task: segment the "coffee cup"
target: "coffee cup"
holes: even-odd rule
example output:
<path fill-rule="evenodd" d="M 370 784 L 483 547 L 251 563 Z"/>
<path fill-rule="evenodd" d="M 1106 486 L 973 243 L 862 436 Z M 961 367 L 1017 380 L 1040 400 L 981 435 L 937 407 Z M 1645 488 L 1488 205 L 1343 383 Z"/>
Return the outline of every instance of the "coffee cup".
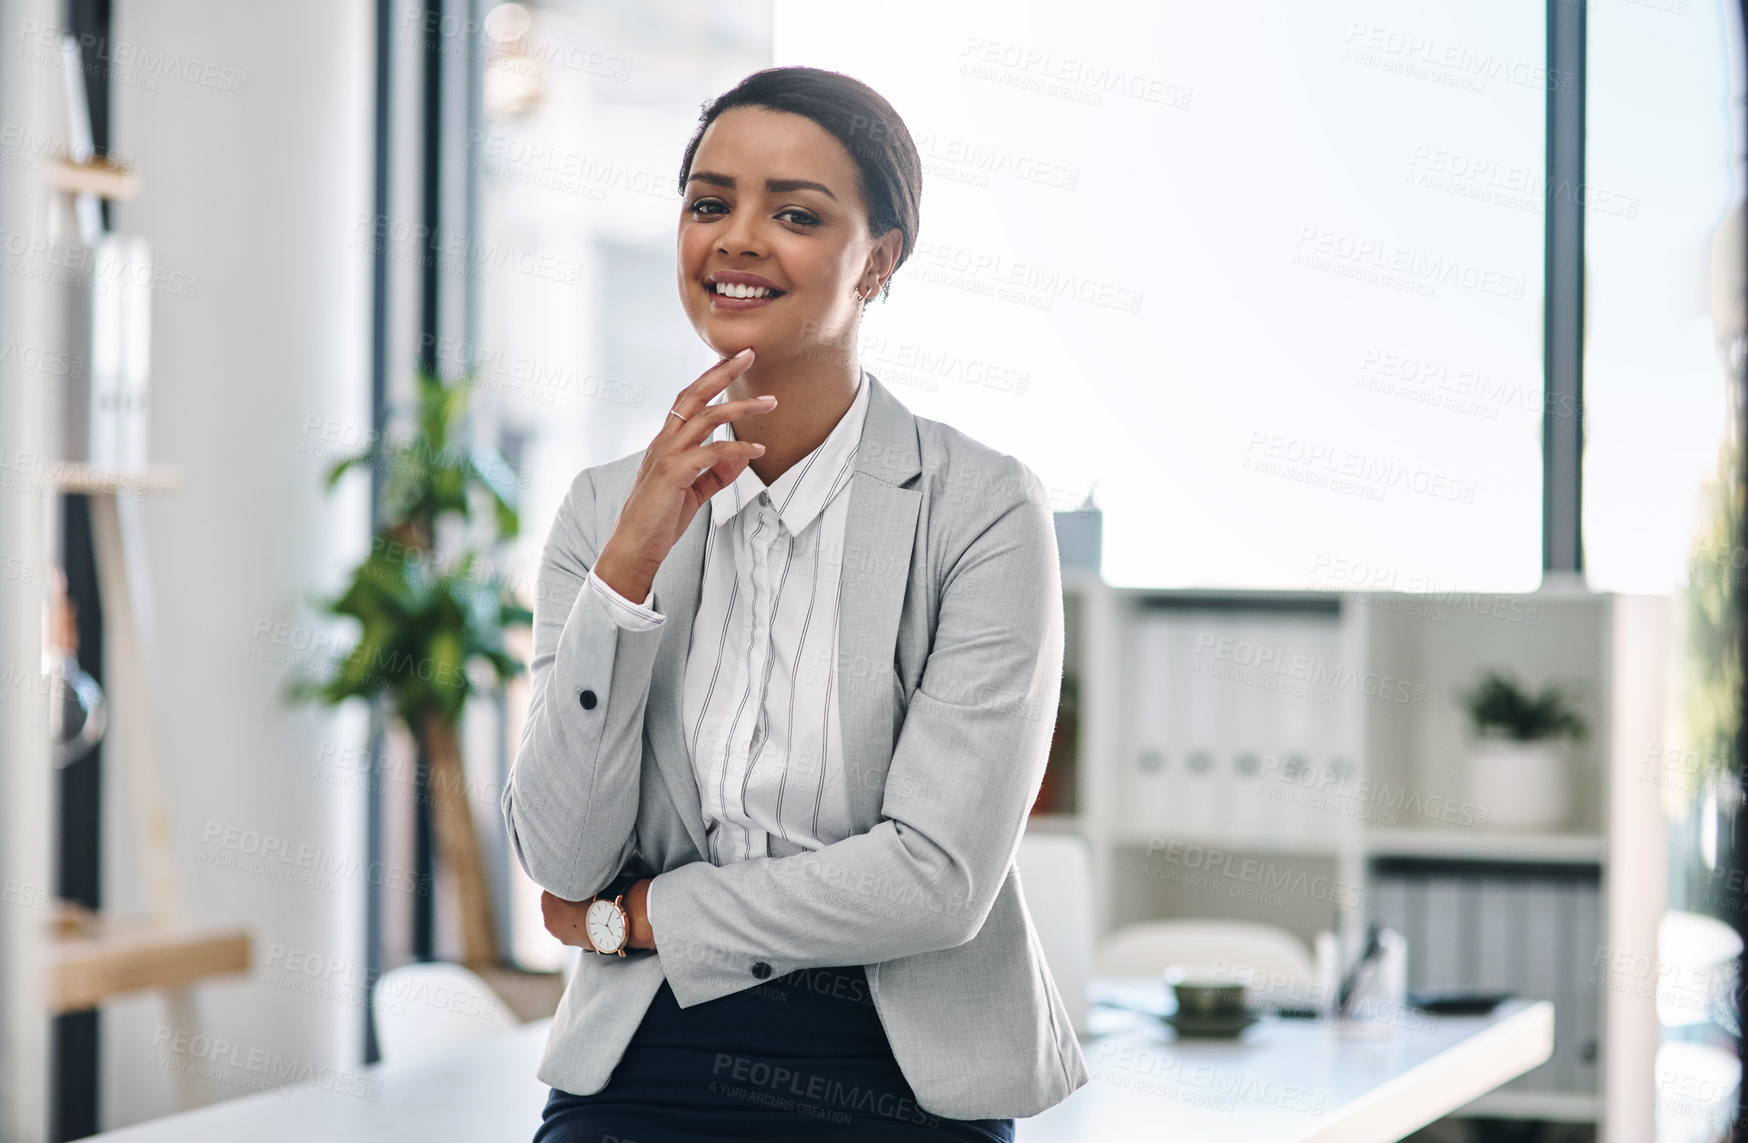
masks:
<path fill-rule="evenodd" d="M 1248 997 L 1255 980 L 1255 972 L 1243 966 L 1199 964 L 1178 964 L 1167 967 L 1163 975 L 1164 981 L 1171 989 L 1176 999 L 1178 1016 L 1194 1020 L 1219 1020 L 1243 1015 L 1247 1010 Z"/>

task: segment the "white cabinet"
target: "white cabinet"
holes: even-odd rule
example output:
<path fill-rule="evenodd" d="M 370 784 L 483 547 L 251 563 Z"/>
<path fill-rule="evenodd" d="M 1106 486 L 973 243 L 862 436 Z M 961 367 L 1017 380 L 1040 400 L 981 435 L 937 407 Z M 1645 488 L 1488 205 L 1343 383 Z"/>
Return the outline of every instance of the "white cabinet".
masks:
<path fill-rule="evenodd" d="M 1522 879 L 1531 895 L 1559 883 L 1592 888 L 1573 908 L 1594 911 L 1585 940 L 1618 944 L 1607 909 L 1610 785 L 1638 780 L 1633 747 L 1616 750 L 1618 666 L 1611 661 L 1618 597 L 1558 586 L 1527 594 L 1150 591 L 1112 588 L 1087 570 L 1067 569 L 1063 581 L 1069 629 L 1066 669 L 1077 677 L 1079 710 L 1073 814 L 1034 816 L 1030 829 L 1079 831 L 1091 845 L 1095 923 L 1101 934 L 1136 920 L 1182 916 L 1243 918 L 1277 924 L 1307 939 L 1336 924 L 1355 934 L 1379 911 L 1379 893 L 1414 895 L 1395 874 L 1423 863 L 1434 907 L 1445 911 L 1484 897 L 1480 878 Z M 1561 830 L 1522 834 L 1489 827 L 1490 808 L 1473 803 L 1466 784 L 1467 719 L 1457 696 L 1485 668 L 1510 668 L 1530 687 L 1554 680 L 1576 689 L 1591 733 L 1572 750 L 1573 814 Z M 1490 1114 L 1597 1120 L 1594 1058 L 1561 1064 L 1566 1091 L 1547 1084 L 1490 1098 Z M 1420 951 L 1442 978 L 1483 985 L 1487 958 L 1465 934 L 1462 947 Z M 1606 1025 L 1607 990 L 1581 1013 L 1571 990 L 1556 999 L 1562 1035 L 1593 1036 Z M 1403 907 L 1426 909 L 1424 894 Z"/>

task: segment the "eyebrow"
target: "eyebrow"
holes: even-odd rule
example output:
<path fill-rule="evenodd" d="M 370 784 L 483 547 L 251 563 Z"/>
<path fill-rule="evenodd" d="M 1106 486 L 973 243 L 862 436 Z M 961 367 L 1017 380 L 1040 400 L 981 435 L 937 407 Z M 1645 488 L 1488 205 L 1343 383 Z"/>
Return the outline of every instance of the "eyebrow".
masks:
<path fill-rule="evenodd" d="M 801 179 L 782 179 L 766 178 L 765 183 L 766 192 L 780 193 L 802 190 L 817 190 L 835 201 L 836 197 L 827 186 L 813 181 Z M 689 174 L 688 183 L 695 180 L 734 189 L 737 181 L 733 177 L 714 172 L 698 171 Z"/>

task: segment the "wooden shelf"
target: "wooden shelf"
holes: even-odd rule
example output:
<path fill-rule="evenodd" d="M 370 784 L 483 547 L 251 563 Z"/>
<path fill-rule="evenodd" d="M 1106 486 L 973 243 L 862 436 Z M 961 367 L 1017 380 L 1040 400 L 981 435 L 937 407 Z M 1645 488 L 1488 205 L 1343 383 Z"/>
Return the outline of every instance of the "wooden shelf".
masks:
<path fill-rule="evenodd" d="M 89 192 L 111 201 L 128 201 L 138 192 L 139 181 L 137 175 L 131 170 L 100 156 L 91 161 L 81 163 L 62 158 L 51 164 L 47 172 L 47 182 L 61 191 L 77 194 Z"/>
<path fill-rule="evenodd" d="M 60 469 L 57 482 L 62 491 L 93 494 L 141 491 L 167 491 L 179 488 L 181 484 L 181 473 L 174 468 L 159 466 L 131 470 L 109 469 L 71 462 Z"/>
<path fill-rule="evenodd" d="M 48 1010 L 53 1014 L 91 1009 L 112 996 L 140 990 L 180 988 L 209 977 L 245 972 L 250 968 L 251 939 L 247 931 L 236 927 L 167 926 L 148 919 L 122 920 L 101 920 L 75 931 L 59 933 L 47 944 L 50 978 Z"/>
<path fill-rule="evenodd" d="M 1515 833 L 1491 830 L 1482 831 L 1375 829 L 1364 834 L 1364 846 L 1369 857 L 1419 857 L 1462 860 L 1539 862 L 1601 865 L 1607 861 L 1607 840 L 1600 835 Z"/>

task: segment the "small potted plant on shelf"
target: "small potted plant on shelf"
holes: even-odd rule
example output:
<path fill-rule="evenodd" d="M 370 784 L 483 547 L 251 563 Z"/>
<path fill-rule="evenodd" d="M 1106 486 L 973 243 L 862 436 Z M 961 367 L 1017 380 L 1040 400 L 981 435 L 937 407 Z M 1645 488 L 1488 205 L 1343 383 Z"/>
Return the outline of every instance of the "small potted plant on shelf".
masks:
<path fill-rule="evenodd" d="M 1566 743 L 1584 738 L 1587 730 L 1574 695 L 1552 682 L 1533 694 L 1508 671 L 1485 670 L 1477 684 L 1461 693 L 1460 700 L 1469 717 L 1473 737 L 1468 772 L 1469 797 L 1476 806 L 1486 811 L 1490 825 L 1508 829 L 1558 829 L 1567 824 L 1571 809 L 1571 782 Z"/>

